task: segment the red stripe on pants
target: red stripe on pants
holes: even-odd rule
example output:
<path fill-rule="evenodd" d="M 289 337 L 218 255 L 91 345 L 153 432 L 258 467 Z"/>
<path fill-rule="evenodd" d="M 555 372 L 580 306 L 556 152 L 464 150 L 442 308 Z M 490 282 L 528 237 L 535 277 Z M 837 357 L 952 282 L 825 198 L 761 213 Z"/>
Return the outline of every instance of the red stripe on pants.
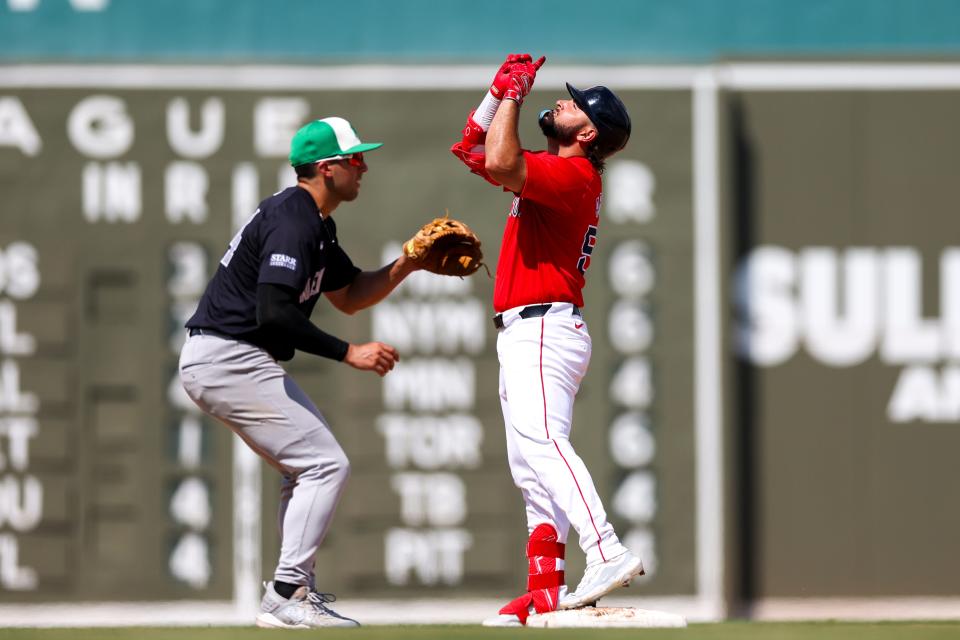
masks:
<path fill-rule="evenodd" d="M 566 459 L 563 455 L 556 441 L 552 440 L 560 456 L 563 460 L 571 474 L 577 487 L 593 527 L 598 537 L 598 548 L 603 562 L 607 562 L 605 556 L 603 553 L 601 543 L 601 537 L 596 527 L 592 514 L 575 475 Z"/>

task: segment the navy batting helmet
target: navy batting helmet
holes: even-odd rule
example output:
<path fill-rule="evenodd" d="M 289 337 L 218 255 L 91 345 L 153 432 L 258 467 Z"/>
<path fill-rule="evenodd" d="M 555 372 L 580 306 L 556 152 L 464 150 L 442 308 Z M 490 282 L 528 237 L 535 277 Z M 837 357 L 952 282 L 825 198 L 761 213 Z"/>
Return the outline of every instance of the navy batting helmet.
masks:
<path fill-rule="evenodd" d="M 606 157 L 622 149 L 628 141 L 631 131 L 631 122 L 624 104 L 612 91 L 603 86 L 595 86 L 582 91 L 567 83 L 566 88 L 577 105 L 586 113 L 598 131 L 595 146 L 602 157 Z"/>

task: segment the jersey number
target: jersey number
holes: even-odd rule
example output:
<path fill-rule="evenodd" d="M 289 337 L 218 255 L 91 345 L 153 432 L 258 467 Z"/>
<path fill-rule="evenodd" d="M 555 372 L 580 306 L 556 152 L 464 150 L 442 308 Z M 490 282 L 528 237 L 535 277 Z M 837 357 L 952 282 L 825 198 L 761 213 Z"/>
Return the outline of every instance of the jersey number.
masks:
<path fill-rule="evenodd" d="M 597 241 L 597 226 L 590 225 L 584 237 L 582 248 L 582 254 L 579 258 L 577 266 L 581 274 L 585 274 L 585 271 L 589 268 L 593 251 Z"/>
<path fill-rule="evenodd" d="M 256 215 L 260 213 L 259 207 L 250 217 L 247 221 L 235 235 L 231 241 L 227 250 L 221 259 L 220 264 L 225 267 L 228 267 L 237 248 L 241 241 L 243 232 L 252 221 Z"/>

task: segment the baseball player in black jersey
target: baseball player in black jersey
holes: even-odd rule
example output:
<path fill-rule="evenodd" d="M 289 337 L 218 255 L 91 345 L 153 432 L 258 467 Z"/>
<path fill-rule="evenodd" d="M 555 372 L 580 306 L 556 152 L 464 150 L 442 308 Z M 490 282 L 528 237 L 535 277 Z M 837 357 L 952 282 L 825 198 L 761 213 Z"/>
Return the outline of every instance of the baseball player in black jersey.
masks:
<path fill-rule="evenodd" d="M 282 475 L 279 521 L 281 536 L 280 558 L 273 580 L 266 584 L 257 626 L 279 628 L 358 626 L 357 622 L 336 613 L 328 605 L 334 598 L 315 589 L 314 556 L 327 531 L 349 474 L 349 463 L 319 410 L 278 363 L 292 358 L 296 349 L 386 375 L 400 358 L 395 348 L 383 343 L 350 344 L 317 328 L 309 319 L 321 292 L 338 309 L 348 314 L 375 305 L 418 267 L 404 256 L 376 271 L 360 271 L 339 244 L 331 213 L 343 202 L 356 200 L 366 166 L 363 154 L 379 147 L 381 143 L 362 143 L 348 121 L 334 116 L 309 123 L 298 131 L 291 142 L 290 161 L 298 175 L 298 184 L 265 199 L 244 227 L 233 238 L 187 327 L 189 335 L 181 352 L 180 374 L 185 390 L 202 410 L 223 422 Z"/>

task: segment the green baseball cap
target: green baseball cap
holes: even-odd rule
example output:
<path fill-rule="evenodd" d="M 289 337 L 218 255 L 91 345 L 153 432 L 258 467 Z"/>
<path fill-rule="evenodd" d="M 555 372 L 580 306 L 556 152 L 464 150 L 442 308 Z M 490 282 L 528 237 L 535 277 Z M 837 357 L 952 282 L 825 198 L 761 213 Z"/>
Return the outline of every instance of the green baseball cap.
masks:
<path fill-rule="evenodd" d="M 362 143 L 348 120 L 338 117 L 328 117 L 311 122 L 299 129 L 292 139 L 289 159 L 292 166 L 308 164 L 325 159 L 373 150 L 380 147 L 383 143 Z"/>

